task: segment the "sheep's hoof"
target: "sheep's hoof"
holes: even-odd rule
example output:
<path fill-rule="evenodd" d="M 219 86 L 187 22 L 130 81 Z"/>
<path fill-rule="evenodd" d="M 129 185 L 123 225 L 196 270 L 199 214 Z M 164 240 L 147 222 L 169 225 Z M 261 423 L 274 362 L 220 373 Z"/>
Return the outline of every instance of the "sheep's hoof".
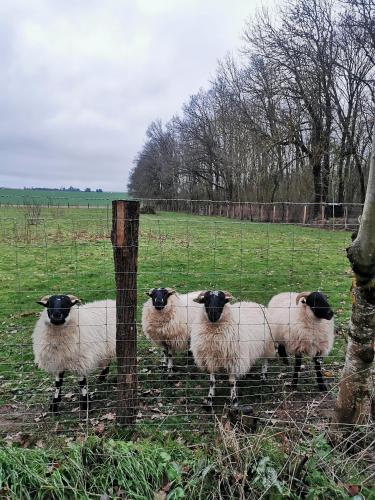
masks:
<path fill-rule="evenodd" d="M 49 412 L 54 416 L 58 416 L 60 413 L 58 406 L 56 403 L 51 403 L 50 407 L 49 408 Z"/>
<path fill-rule="evenodd" d="M 90 410 L 90 402 L 85 400 L 84 401 L 80 401 L 80 412 L 88 412 L 86 411 Z"/>
<path fill-rule="evenodd" d="M 203 406 L 206 411 L 210 411 L 213 412 L 213 402 L 211 398 L 209 399 L 204 399 L 202 405 L 203 403 Z"/>
<path fill-rule="evenodd" d="M 174 366 L 173 368 L 169 368 L 167 371 L 167 376 L 169 379 L 173 378 L 173 377 L 175 373 L 175 371 Z"/>
<path fill-rule="evenodd" d="M 327 390 L 328 390 L 326 385 L 323 382 L 322 384 L 318 384 L 319 391 L 323 392 L 327 392 Z"/>

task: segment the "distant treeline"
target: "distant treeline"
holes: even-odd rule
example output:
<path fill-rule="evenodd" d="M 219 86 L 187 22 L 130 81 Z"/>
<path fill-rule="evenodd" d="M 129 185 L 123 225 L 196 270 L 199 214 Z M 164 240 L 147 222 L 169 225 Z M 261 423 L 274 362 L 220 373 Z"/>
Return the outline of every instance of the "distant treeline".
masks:
<path fill-rule="evenodd" d="M 55 191 L 82 192 L 92 192 L 91 188 L 87 188 L 83 190 L 80 190 L 82 189 L 71 186 L 67 188 L 63 187 L 57 188 L 37 187 L 26 187 L 22 188 L 25 190 L 46 191 Z M 104 191 L 100 188 L 96 188 L 95 192 L 102 192 Z"/>
<path fill-rule="evenodd" d="M 146 142 L 136 158 L 128 186 L 131 196 L 147 198 L 182 198 L 239 201 L 248 200 L 263 202 L 285 201 L 340 202 L 360 202 L 364 200 L 374 114 L 375 36 L 375 0 L 286 0 L 274 17 L 264 11 L 246 23 L 243 35 L 243 44 L 238 58 L 228 56 L 218 64 L 217 73 L 207 90 L 201 90 L 189 98 L 181 112 L 164 125 L 158 119 L 148 126 Z"/>

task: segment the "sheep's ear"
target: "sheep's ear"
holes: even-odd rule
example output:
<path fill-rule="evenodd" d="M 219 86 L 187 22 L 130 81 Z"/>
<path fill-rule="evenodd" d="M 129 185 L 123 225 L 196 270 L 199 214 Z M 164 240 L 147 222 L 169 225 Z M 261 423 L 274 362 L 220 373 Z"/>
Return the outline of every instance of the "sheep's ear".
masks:
<path fill-rule="evenodd" d="M 50 297 L 51 296 L 47 295 L 43 297 L 38 301 L 37 302 L 37 303 L 45 307 L 48 307 L 48 302 Z"/>
<path fill-rule="evenodd" d="M 200 293 L 197 297 L 193 299 L 194 302 L 199 303 L 203 303 L 204 301 L 205 292 L 201 292 L 203 293 Z"/>
<path fill-rule="evenodd" d="M 301 303 L 306 304 L 306 302 L 305 298 L 307 298 L 310 294 L 312 292 L 300 292 L 296 297 L 296 305 L 298 306 L 299 303 L 302 298 L 303 300 L 302 299 Z"/>
<path fill-rule="evenodd" d="M 154 289 L 150 289 L 150 290 L 145 292 L 145 293 L 147 296 L 152 297 L 153 293 L 153 291 L 156 289 L 152 288 Z"/>
<path fill-rule="evenodd" d="M 227 302 L 228 302 L 232 300 L 233 299 L 232 295 L 228 292 L 224 292 L 225 296 L 226 303 Z"/>
<path fill-rule="evenodd" d="M 76 296 L 72 295 L 68 295 L 68 296 L 70 299 L 72 303 L 72 305 L 79 304 L 81 304 L 80 298 L 79 300 Z"/>
<path fill-rule="evenodd" d="M 168 296 L 169 296 L 176 293 L 176 290 L 171 288 L 166 288 L 167 292 L 168 292 Z"/>

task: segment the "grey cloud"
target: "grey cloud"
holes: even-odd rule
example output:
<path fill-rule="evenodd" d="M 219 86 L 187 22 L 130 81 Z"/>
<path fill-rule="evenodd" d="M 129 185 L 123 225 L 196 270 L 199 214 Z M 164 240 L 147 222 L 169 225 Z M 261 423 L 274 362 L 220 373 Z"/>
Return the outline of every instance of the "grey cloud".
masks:
<path fill-rule="evenodd" d="M 180 111 L 182 103 L 208 81 L 215 70 L 217 60 L 240 45 L 240 33 L 245 19 L 261 1 L 228 0 L 157 0 L 117 1 L 83 0 L 79 2 L 63 2 L 55 0 L 3 0 L 0 4 L 0 111 L 2 119 L 0 125 L 0 185 L 19 187 L 26 185 L 54 186 L 69 185 L 100 187 L 109 190 L 125 189 L 133 159 L 143 144 L 146 129 L 150 122 L 159 117 L 165 121 Z M 267 0 L 269 5 L 277 0 Z"/>

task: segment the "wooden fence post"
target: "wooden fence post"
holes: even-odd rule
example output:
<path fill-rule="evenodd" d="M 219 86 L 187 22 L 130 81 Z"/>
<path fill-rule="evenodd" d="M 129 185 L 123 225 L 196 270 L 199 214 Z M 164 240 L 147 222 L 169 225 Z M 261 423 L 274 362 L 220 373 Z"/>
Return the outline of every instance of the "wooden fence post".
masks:
<path fill-rule="evenodd" d="M 345 230 L 347 230 L 348 220 L 348 208 L 346 205 L 344 208 L 344 224 Z"/>
<path fill-rule="evenodd" d="M 138 201 L 114 200 L 112 204 L 112 232 L 111 237 L 113 248 L 116 288 L 116 332 L 117 378 L 117 422 L 121 425 L 128 425 L 134 423 L 136 414 L 137 402 L 137 340 L 136 317 L 137 295 L 137 268 L 139 213 L 140 205 Z"/>
<path fill-rule="evenodd" d="M 303 225 L 305 225 L 306 221 L 307 210 L 307 206 L 305 205 L 304 204 L 303 219 Z"/>

